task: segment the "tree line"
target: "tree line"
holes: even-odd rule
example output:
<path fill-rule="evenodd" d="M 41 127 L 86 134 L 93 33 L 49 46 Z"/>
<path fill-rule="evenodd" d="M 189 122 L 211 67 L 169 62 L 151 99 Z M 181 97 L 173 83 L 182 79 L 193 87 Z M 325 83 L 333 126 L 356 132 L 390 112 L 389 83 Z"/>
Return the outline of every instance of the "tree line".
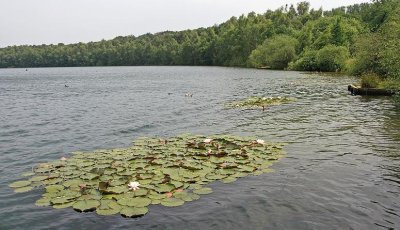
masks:
<path fill-rule="evenodd" d="M 66 45 L 61 43 L 54 45 L 11 46 L 0 49 L 0 68 L 19 67 L 115 66 L 158 65 L 206 65 L 248 67 L 262 67 L 276 69 L 288 69 L 306 71 L 322 71 L 345 72 L 357 75 L 368 73 L 373 73 L 385 78 L 400 78 L 400 0 L 375 0 L 370 3 L 364 3 L 341 7 L 326 11 L 322 9 L 310 9 L 310 2 L 301 2 L 296 5 L 286 5 L 274 11 L 269 10 L 262 14 L 251 13 L 237 17 L 233 17 L 221 24 L 209 27 L 175 32 L 167 31 L 154 34 L 145 34 L 137 37 L 133 36 L 117 37 L 111 40 L 103 40 L 98 42 L 80 43 Z"/>

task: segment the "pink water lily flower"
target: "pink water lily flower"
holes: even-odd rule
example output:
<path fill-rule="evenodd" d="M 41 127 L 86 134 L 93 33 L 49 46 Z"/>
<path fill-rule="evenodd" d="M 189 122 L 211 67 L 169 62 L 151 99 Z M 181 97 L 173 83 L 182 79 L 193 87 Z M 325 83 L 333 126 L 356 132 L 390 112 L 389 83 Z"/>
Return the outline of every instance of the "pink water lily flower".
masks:
<path fill-rule="evenodd" d="M 61 157 L 60 160 L 62 161 L 66 161 L 68 159 L 64 157 Z"/>
<path fill-rule="evenodd" d="M 140 183 L 138 182 L 130 182 L 128 185 L 129 189 L 135 191 L 139 189 Z"/>
<path fill-rule="evenodd" d="M 208 138 L 203 141 L 203 142 L 209 144 L 207 143 L 211 143 L 213 139 L 209 138 Z"/>

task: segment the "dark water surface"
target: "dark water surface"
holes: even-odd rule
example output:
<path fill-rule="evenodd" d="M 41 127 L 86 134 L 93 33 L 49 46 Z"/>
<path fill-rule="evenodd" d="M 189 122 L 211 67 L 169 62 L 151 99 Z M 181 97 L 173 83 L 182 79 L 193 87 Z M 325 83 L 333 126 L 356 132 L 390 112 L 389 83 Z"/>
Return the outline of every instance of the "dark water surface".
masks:
<path fill-rule="evenodd" d="M 356 80 L 349 77 L 334 77 L 286 72 L 265 71 L 248 69 L 197 67 L 105 67 L 101 68 L 62 68 L 22 69 L 0 69 L 0 229 L 119 229 L 123 227 L 133 229 L 373 229 L 400 228 L 400 110 L 388 98 L 370 98 L 354 97 L 347 94 L 346 85 Z M 189 132 L 195 134 L 227 134 L 256 136 L 270 141 L 287 142 L 286 150 L 287 156 L 272 166 L 276 172 L 243 178 L 232 184 L 212 183 L 213 193 L 174 209 L 151 205 L 149 214 L 139 219 L 126 219 L 118 215 L 109 217 L 99 216 L 94 213 L 78 213 L 69 208 L 60 210 L 34 206 L 35 201 L 40 198 L 42 191 L 38 189 L 22 194 L 16 194 L 6 185 L 21 178 L 20 174 L 30 170 L 35 164 L 57 159 L 74 151 L 129 146 L 134 139 L 140 136 L 152 136 L 167 137 Z M 224 110 L 224 103 L 256 95 L 261 96 L 290 96 L 298 99 L 295 103 L 272 107 L 264 112 L 260 110 Z M 193 97 L 184 97 L 187 92 L 193 93 Z"/>

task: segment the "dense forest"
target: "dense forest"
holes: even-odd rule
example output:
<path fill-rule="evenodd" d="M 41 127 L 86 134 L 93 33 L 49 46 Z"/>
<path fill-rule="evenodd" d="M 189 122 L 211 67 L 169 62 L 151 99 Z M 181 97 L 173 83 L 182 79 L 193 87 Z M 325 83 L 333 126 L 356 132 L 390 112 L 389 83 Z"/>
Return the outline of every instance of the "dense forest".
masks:
<path fill-rule="evenodd" d="M 118 37 L 114 39 L 87 43 L 27 46 L 12 46 L 0 49 L 0 68 L 17 67 L 109 66 L 144 65 L 207 65 L 249 67 L 265 67 L 275 69 L 286 69 L 306 71 L 318 71 L 345 72 L 356 75 L 366 75 L 372 85 L 376 75 L 381 79 L 400 79 L 400 0 L 375 0 L 370 3 L 365 3 L 342 7 L 326 11 L 322 9 L 310 9 L 309 2 L 301 2 L 296 5 L 287 5 L 273 11 L 269 10 L 262 14 L 251 13 L 238 17 L 233 17 L 221 24 L 205 28 L 175 32 L 167 31 L 154 34 L 145 34 L 137 37 L 133 36 Z"/>

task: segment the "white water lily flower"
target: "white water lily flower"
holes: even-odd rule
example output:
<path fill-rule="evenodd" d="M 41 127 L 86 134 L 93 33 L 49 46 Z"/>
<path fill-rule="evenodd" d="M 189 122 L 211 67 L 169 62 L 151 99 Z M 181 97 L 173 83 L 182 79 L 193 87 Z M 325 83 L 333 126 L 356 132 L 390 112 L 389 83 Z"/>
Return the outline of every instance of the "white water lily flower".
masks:
<path fill-rule="evenodd" d="M 64 157 L 61 157 L 60 160 L 62 161 L 66 161 L 68 159 Z"/>
<path fill-rule="evenodd" d="M 208 138 L 203 141 L 205 143 L 211 143 L 211 142 L 213 139 Z"/>
<path fill-rule="evenodd" d="M 135 191 L 139 189 L 140 183 L 138 182 L 130 182 L 128 185 L 129 189 Z"/>
<path fill-rule="evenodd" d="M 259 144 L 265 144 L 265 141 L 261 139 L 259 139 L 255 141 Z"/>

